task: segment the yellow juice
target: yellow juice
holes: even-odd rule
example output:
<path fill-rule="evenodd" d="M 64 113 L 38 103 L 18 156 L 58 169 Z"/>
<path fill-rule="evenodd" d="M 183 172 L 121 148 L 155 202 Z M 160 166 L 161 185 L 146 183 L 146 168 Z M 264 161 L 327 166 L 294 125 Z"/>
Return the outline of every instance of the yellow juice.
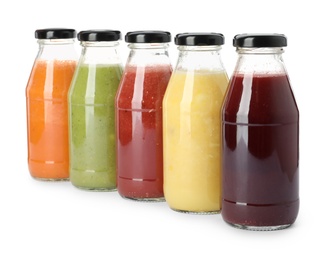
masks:
<path fill-rule="evenodd" d="M 163 135 L 164 157 L 164 192 L 166 201 L 170 208 L 179 211 L 198 213 L 212 213 L 219 212 L 221 207 L 221 110 L 228 84 L 228 78 L 226 72 L 222 71 L 175 71 L 170 80 L 163 102 Z"/>

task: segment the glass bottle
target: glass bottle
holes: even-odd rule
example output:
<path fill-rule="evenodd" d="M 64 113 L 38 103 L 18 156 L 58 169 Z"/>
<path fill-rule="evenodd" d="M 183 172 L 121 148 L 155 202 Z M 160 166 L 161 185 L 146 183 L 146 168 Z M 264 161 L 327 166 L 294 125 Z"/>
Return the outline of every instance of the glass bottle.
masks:
<path fill-rule="evenodd" d="M 178 45 L 179 54 L 177 63 L 170 80 L 163 101 L 163 133 L 164 155 L 164 191 L 166 201 L 171 209 L 181 212 L 202 214 L 219 213 L 221 206 L 221 110 L 228 83 L 228 77 L 223 64 L 220 53 L 221 47 L 224 43 L 224 35 L 217 33 L 182 33 L 175 36 L 175 44 Z"/>
<path fill-rule="evenodd" d="M 78 38 L 82 47 L 82 51 L 74 77 L 70 88 L 68 100 L 69 104 L 70 150 L 70 180 L 73 185 L 81 189 L 107 191 L 110 190 L 116 190 L 116 158 L 115 135 L 115 96 L 123 70 L 121 60 L 118 51 L 119 41 L 121 37 L 120 31 L 106 30 L 89 30 L 78 32 Z"/>
<path fill-rule="evenodd" d="M 222 209 L 222 217 L 228 223 L 239 228 L 253 230 L 274 230 L 286 228 L 294 222 L 297 216 L 299 207 L 299 113 L 282 56 L 283 47 L 287 46 L 287 40 L 284 34 L 241 34 L 235 36 L 233 42 L 238 54 L 238 60 L 230 82 L 227 96 L 223 108 L 223 139 L 222 180 L 223 186 Z"/>
<path fill-rule="evenodd" d="M 123 197 L 136 200 L 155 201 L 164 201 L 163 186 L 163 165 L 162 130 L 162 100 L 169 80 L 172 72 L 172 68 L 168 53 L 168 43 L 171 39 L 170 33 L 163 31 L 135 31 L 126 33 L 125 41 L 129 43 L 130 52 L 119 88 L 116 100 L 117 134 L 117 185 L 119 194 Z"/>
<path fill-rule="evenodd" d="M 39 47 L 26 88 L 27 135 L 28 147 L 28 165 L 31 176 L 35 179 L 53 181 L 69 179 L 69 173 L 68 168 L 69 162 L 68 139 L 68 123 L 67 94 L 75 69 L 77 61 L 77 54 L 74 46 L 76 34 L 75 29 L 57 28 L 36 29 L 35 34 Z"/>

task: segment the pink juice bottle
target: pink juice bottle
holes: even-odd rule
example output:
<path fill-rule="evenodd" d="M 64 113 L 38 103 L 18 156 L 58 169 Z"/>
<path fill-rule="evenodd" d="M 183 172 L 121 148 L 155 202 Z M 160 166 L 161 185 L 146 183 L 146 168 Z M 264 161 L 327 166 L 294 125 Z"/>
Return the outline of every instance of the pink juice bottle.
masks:
<path fill-rule="evenodd" d="M 168 53 L 168 48 L 171 37 L 169 32 L 161 31 L 135 31 L 126 33 L 125 41 L 129 43 L 130 52 L 116 98 L 116 116 L 117 168 L 117 185 L 119 194 L 123 197 L 135 200 L 152 201 L 164 201 L 163 184 L 163 154 L 162 131 L 162 101 L 172 72 L 172 68 Z"/>

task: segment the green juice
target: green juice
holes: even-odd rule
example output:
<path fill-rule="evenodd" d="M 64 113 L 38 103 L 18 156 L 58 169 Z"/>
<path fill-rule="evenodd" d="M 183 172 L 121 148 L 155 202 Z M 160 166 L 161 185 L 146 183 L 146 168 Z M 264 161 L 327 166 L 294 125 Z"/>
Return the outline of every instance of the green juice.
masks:
<path fill-rule="evenodd" d="M 122 69 L 121 65 L 100 65 L 90 64 L 88 65 L 80 65 L 75 73 L 69 93 L 69 116 L 70 120 L 69 124 L 70 136 L 70 180 L 72 184 L 78 188 L 96 190 L 116 190 L 116 158 L 115 135 L 115 114 L 114 101 L 117 90 L 122 74 Z"/>

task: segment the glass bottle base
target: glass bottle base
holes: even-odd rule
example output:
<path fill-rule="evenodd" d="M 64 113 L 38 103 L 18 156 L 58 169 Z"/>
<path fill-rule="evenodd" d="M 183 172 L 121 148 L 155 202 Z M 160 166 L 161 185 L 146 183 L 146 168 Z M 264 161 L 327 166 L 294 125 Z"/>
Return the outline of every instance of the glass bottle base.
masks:
<path fill-rule="evenodd" d="M 97 187 L 99 188 L 93 187 L 89 187 L 75 186 L 75 185 L 73 186 L 81 190 L 87 191 L 102 192 L 112 192 L 117 191 L 117 188 L 116 187 L 110 188 L 103 188 Z"/>
<path fill-rule="evenodd" d="M 236 228 L 245 230 L 254 231 L 273 231 L 285 229 L 291 226 L 293 224 L 288 224 L 273 226 L 250 226 L 237 224 L 225 222 L 227 223 L 231 226 Z"/>
<path fill-rule="evenodd" d="M 142 202 L 165 202 L 165 198 L 164 197 L 154 198 L 138 198 L 123 196 L 121 195 L 122 198 L 135 201 Z"/>
<path fill-rule="evenodd" d="M 177 212 L 186 214 L 199 215 L 208 215 L 219 214 L 220 212 L 220 210 L 216 211 L 194 211 L 182 210 L 171 208 L 172 210 Z"/>
<path fill-rule="evenodd" d="M 65 182 L 69 181 L 69 178 L 44 178 L 32 176 L 32 178 L 39 181 L 48 182 Z"/>

